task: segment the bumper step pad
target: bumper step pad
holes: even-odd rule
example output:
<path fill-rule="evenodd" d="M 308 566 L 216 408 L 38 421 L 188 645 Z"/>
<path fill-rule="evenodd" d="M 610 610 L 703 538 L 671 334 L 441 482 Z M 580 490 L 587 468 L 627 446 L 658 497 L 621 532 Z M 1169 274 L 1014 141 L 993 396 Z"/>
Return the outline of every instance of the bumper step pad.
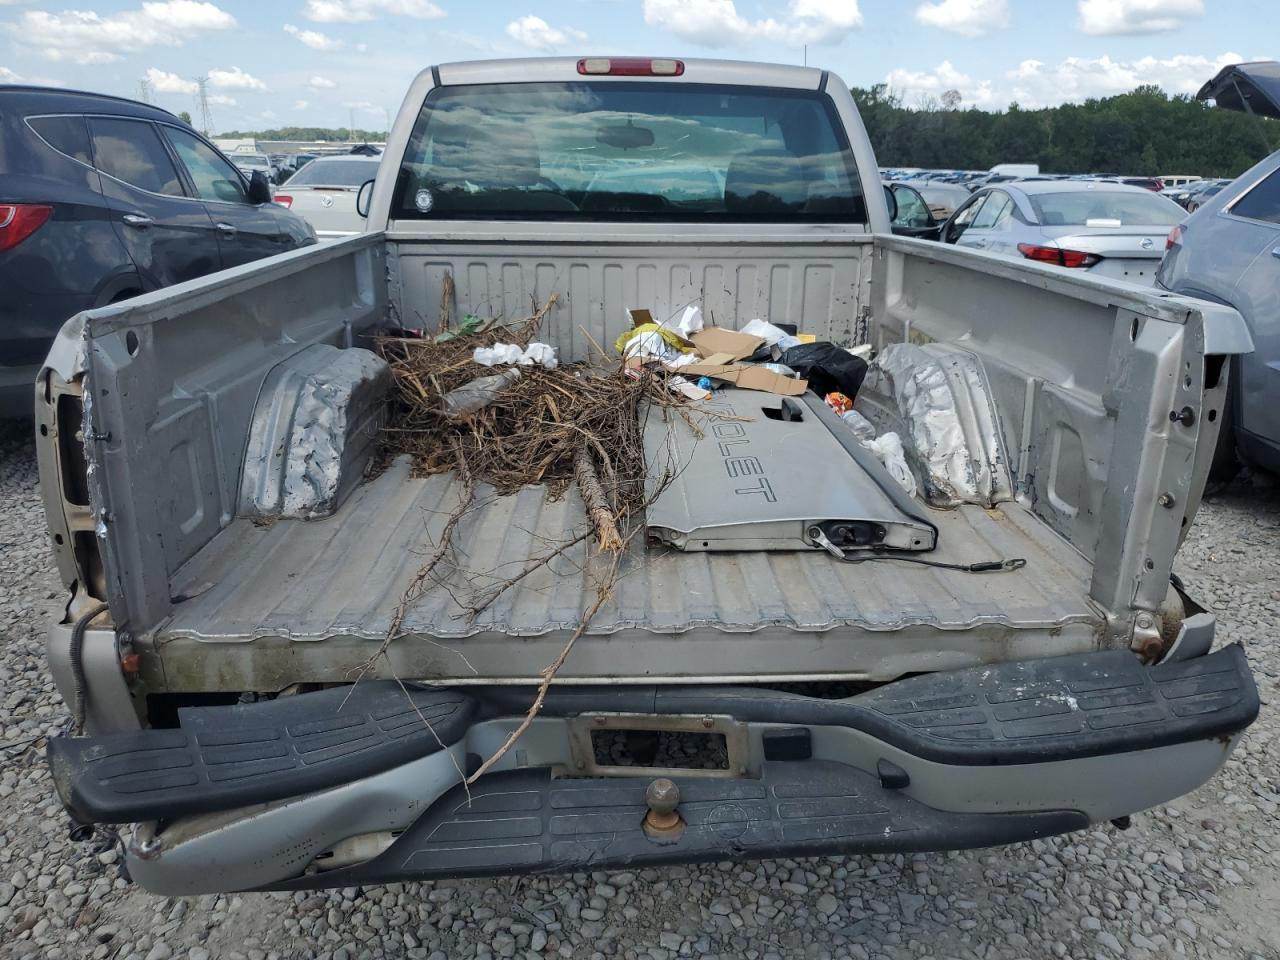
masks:
<path fill-rule="evenodd" d="M 611 712 L 650 715 L 726 715 L 744 723 L 853 728 L 920 758 L 961 767 L 1050 762 L 1134 751 L 1234 734 L 1251 723 L 1259 710 L 1258 694 L 1242 646 L 1234 645 L 1189 661 L 1145 667 L 1127 650 L 1006 663 L 910 677 L 845 700 L 823 700 L 764 688 L 655 686 L 552 687 L 540 714 L 547 718 Z M 50 740 L 48 751 L 57 790 L 74 817 L 84 822 L 118 823 L 175 818 L 288 798 L 353 782 L 453 745 L 481 718 L 524 716 L 532 695 L 528 688 L 408 689 L 413 703 L 396 681 L 374 681 L 251 704 L 180 709 L 180 728 Z"/>
<path fill-rule="evenodd" d="M 616 869 L 709 860 L 826 855 L 871 852 L 911 852 L 1000 845 L 1081 829 L 1089 824 L 1084 814 L 1070 810 L 1017 814 L 963 814 L 942 812 L 880 785 L 876 779 L 852 767 L 824 760 L 765 763 L 759 780 L 673 779 L 680 788 L 683 829 L 673 838 L 651 839 L 642 826 L 646 811 L 644 779 L 553 780 L 545 769 L 512 771 L 485 776 L 472 786 L 470 802 L 460 785 L 448 792 L 383 853 L 369 862 L 344 869 L 313 874 L 279 885 L 276 889 L 301 889 L 429 879 L 521 873 L 561 873 L 579 870 Z"/>
<path fill-rule="evenodd" d="M 408 688 L 410 698 L 396 681 L 373 681 L 250 704 L 180 709 L 178 729 L 141 731 L 80 738 L 59 737 L 49 740 L 48 757 L 58 791 L 72 815 L 83 822 L 122 823 L 206 813 L 291 797 L 357 780 L 432 753 L 459 740 L 473 718 L 474 700 L 457 692 Z"/>

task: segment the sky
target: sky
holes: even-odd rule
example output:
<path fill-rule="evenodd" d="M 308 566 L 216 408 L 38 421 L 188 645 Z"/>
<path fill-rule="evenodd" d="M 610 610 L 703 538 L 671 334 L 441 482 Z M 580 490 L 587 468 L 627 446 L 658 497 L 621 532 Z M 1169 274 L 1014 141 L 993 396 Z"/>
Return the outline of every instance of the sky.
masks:
<path fill-rule="evenodd" d="M 1277 0 L 760 0 L 188 0 L 0 0 L 0 81 L 49 84 L 150 99 L 171 111 L 191 111 L 198 125 L 197 78 L 205 78 L 214 131 L 294 125 L 385 129 L 415 73 L 436 62 L 541 55 L 636 55 L 704 57 L 811 64 L 832 70 L 852 87 L 884 82 L 913 106 L 955 89 L 966 106 L 1001 110 L 1012 101 L 1029 108 L 1119 93 L 1145 82 L 1191 94 L 1226 62 L 1279 57 L 1280 11 Z"/>

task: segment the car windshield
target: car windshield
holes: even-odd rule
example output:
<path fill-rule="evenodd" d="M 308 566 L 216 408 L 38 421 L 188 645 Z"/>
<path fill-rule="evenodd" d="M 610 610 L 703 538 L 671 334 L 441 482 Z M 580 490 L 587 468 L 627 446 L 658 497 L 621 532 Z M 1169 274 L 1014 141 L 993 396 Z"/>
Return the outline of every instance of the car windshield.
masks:
<path fill-rule="evenodd" d="M 1172 226 L 1186 217 L 1185 211 L 1168 200 L 1148 191 L 1136 192 L 1113 190 L 1076 191 L 1030 195 L 1031 203 L 1041 224 L 1047 226 L 1086 226 L 1091 221 L 1119 221 L 1120 226 L 1135 225 Z"/>
<path fill-rule="evenodd" d="M 316 160 L 309 163 L 290 179 L 289 186 L 312 185 L 357 187 L 376 177 L 379 165 L 378 160 L 360 161 L 330 160 Z"/>
<path fill-rule="evenodd" d="M 262 156 L 246 155 L 240 155 L 233 158 L 239 166 L 268 168 L 270 165 L 268 159 Z"/>
<path fill-rule="evenodd" d="M 764 88 L 642 82 L 580 82 L 442 87 L 431 92 L 417 121 L 403 162 L 394 205 L 400 217 L 587 219 L 810 222 L 866 222 L 866 211 L 855 165 L 829 97 L 816 92 Z"/>

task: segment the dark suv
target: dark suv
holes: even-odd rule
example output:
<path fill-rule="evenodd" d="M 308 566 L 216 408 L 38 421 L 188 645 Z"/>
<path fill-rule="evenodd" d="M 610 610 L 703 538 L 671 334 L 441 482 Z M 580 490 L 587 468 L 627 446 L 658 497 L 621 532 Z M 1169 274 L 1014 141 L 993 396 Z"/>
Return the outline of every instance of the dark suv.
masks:
<path fill-rule="evenodd" d="M 314 242 L 315 233 L 303 219 L 270 202 L 270 187 L 265 178 L 245 179 L 222 153 L 169 112 L 141 103 L 100 95 L 46 88 L 0 85 L 0 417 L 31 415 L 35 377 L 61 324 L 78 312 Z"/>

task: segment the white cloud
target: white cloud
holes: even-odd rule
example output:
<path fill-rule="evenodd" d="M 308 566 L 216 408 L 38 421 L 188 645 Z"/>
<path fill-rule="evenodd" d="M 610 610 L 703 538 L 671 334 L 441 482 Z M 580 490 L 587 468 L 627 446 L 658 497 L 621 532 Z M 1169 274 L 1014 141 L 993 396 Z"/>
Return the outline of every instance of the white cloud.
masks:
<path fill-rule="evenodd" d="M 905 69 L 894 69 L 885 79 L 891 91 L 900 96 L 907 107 L 916 107 L 926 100 L 936 101 L 948 90 L 957 90 L 961 95 L 963 105 L 993 108 L 1006 105 L 1000 102 L 989 81 L 979 81 L 957 70 L 950 61 L 944 61 L 931 71 L 913 71 Z"/>
<path fill-rule="evenodd" d="M 207 98 L 209 104 L 233 106 L 237 105 L 237 100 L 227 95 L 219 94 L 209 94 Z"/>
<path fill-rule="evenodd" d="M 557 28 L 549 25 L 545 20 L 532 14 L 507 23 L 506 34 L 515 41 L 531 49 L 550 52 L 577 43 L 581 43 L 587 40 L 587 35 L 581 31 L 570 27 Z"/>
<path fill-rule="evenodd" d="M 213 69 L 208 72 L 209 84 L 215 88 L 265 90 L 267 85 L 257 78 L 243 71 L 238 66 L 234 66 L 229 69 Z"/>
<path fill-rule="evenodd" d="M 644 17 L 647 24 L 707 47 L 720 47 L 753 40 L 761 40 L 793 47 L 809 44 L 827 44 L 837 42 L 862 25 L 862 17 L 856 0 L 790 0 L 781 20 L 772 18 L 750 21 L 739 14 L 733 0 L 644 0 Z"/>
<path fill-rule="evenodd" d="M 156 92 L 169 93 L 194 94 L 198 89 L 198 84 L 193 80 L 184 79 L 176 74 L 167 72 L 151 67 L 146 71 L 145 78 Z"/>
<path fill-rule="evenodd" d="M 886 81 L 891 90 L 902 98 L 906 106 L 913 107 L 930 98 L 937 100 L 945 91 L 954 89 L 960 92 L 963 105 L 990 109 L 1002 109 L 1013 101 L 1026 108 L 1049 106 L 1126 93 L 1141 85 L 1155 84 L 1170 94 L 1193 94 L 1205 78 L 1211 76 L 1224 66 L 1244 59 L 1239 54 L 1228 52 L 1216 57 L 1177 55 L 1166 58 L 1146 57 L 1131 61 L 1114 60 L 1107 56 L 1096 58 L 1069 57 L 1054 64 L 1028 58 L 995 79 L 978 79 L 959 71 L 947 60 L 931 70 L 917 71 L 898 69 L 890 72 Z"/>
<path fill-rule="evenodd" d="M 446 16 L 445 11 L 429 0 L 306 0 L 305 16 L 312 21 L 321 22 L 353 23 L 373 20 L 380 13 L 423 19 L 436 19 Z"/>
<path fill-rule="evenodd" d="M 317 31 L 301 29 L 292 24 L 284 24 L 283 30 L 293 36 L 305 45 L 313 49 L 323 51 L 330 51 L 339 49 L 343 46 L 343 42 Z"/>
<path fill-rule="evenodd" d="M 969 37 L 981 36 L 993 30 L 1008 27 L 1009 15 L 1007 0 L 941 0 L 935 3 L 924 3 L 917 7 L 914 13 L 915 19 L 920 23 Z"/>
<path fill-rule="evenodd" d="M 310 77 L 307 86 L 313 90 L 324 90 L 336 88 L 337 84 L 333 81 L 325 77 L 319 75 Z"/>
<path fill-rule="evenodd" d="M 299 99 L 295 101 L 293 109 L 298 111 L 305 110 L 310 102 L 304 99 Z"/>
<path fill-rule="evenodd" d="M 1180 27 L 1186 19 L 1202 16 L 1204 11 L 1203 0 L 1077 0 L 1081 31 L 1092 35 L 1145 34 L 1171 31 Z"/>
<path fill-rule="evenodd" d="M 6 67 L 0 66 L 0 82 L 9 83 L 16 83 L 21 82 L 22 78 L 17 73 Z"/>
<path fill-rule="evenodd" d="M 1155 84 L 1170 94 L 1194 94 L 1206 79 L 1228 64 L 1243 61 L 1239 54 L 1228 52 L 1214 58 L 1197 55 L 1177 55 L 1166 58 L 1145 57 L 1132 61 L 1116 61 L 1107 56 L 1094 59 L 1071 57 L 1053 65 L 1028 59 L 1006 74 L 1009 84 L 1009 97 L 1024 106 L 1045 106 L 1068 101 L 1075 102 L 1127 92 L 1141 85 Z"/>
<path fill-rule="evenodd" d="M 57 13 L 26 11 L 6 29 L 26 47 L 38 50 L 50 60 L 94 64 L 117 61 L 125 54 L 149 46 L 180 46 L 187 40 L 206 32 L 236 27 L 236 19 L 212 3 L 189 0 L 164 0 L 164 2 L 146 2 L 139 8 L 103 16 L 93 11 L 69 10 Z"/>

